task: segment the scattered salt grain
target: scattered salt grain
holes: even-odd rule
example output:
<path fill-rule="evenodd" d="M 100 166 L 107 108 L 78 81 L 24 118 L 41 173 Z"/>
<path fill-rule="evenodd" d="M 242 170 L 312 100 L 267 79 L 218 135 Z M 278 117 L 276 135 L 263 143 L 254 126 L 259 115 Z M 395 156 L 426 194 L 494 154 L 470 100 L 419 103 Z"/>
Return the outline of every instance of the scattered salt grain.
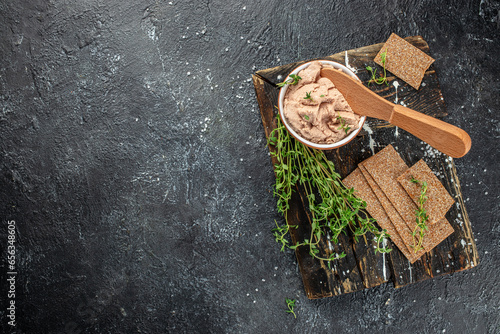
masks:
<path fill-rule="evenodd" d="M 394 103 L 397 104 L 398 102 L 398 91 L 399 83 L 398 81 L 395 81 L 394 80 L 393 85 L 395 88 L 395 98 Z"/>

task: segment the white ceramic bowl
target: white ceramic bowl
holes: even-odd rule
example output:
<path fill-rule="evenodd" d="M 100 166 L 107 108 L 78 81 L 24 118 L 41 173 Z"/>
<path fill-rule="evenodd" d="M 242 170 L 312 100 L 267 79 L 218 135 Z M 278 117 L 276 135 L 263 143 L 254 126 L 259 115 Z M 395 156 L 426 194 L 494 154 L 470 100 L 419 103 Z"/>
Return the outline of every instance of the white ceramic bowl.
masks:
<path fill-rule="evenodd" d="M 343 139 L 337 142 L 330 144 L 321 144 L 312 142 L 304 138 L 294 131 L 292 127 L 288 124 L 284 115 L 284 106 L 283 102 L 289 85 L 282 86 L 280 89 L 278 104 L 279 112 L 280 117 L 285 127 L 293 137 L 302 143 L 308 146 L 316 149 L 325 150 L 329 150 L 338 148 L 346 144 L 356 137 L 361 130 L 366 119 L 366 116 L 362 116 L 359 122 L 359 127 Z M 339 63 L 331 61 L 325 60 L 318 60 L 323 64 L 329 64 L 335 68 L 340 69 L 345 73 L 358 80 L 359 80 L 355 73 L 343 65 Z M 301 70 L 308 67 L 312 62 L 308 62 L 298 67 L 289 74 L 285 80 L 288 80 L 290 75 L 294 74 L 298 74 Z"/>

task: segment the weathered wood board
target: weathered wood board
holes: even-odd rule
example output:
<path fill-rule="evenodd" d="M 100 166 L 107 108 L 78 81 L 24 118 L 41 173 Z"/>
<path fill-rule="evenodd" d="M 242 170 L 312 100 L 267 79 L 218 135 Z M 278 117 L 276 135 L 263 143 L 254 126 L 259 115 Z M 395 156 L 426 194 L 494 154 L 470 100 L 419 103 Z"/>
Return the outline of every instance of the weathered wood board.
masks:
<path fill-rule="evenodd" d="M 396 288 L 438 276 L 472 268 L 480 263 L 468 215 L 464 203 L 453 159 L 437 151 L 406 132 L 380 120 L 368 119 L 363 130 L 358 137 L 347 145 L 338 149 L 326 152 L 328 158 L 333 161 L 338 172 L 344 177 L 354 170 L 359 163 L 391 143 L 409 166 L 422 158 L 439 178 L 456 202 L 445 216 L 454 228 L 455 232 L 433 250 L 414 263 L 410 263 L 394 245 L 389 245 L 394 250 L 387 255 L 373 254 L 373 237 L 369 235 L 356 243 L 350 235 L 345 235 L 338 245 L 334 245 L 334 252 L 344 251 L 347 255 L 344 259 L 336 261 L 330 268 L 323 261 L 313 260 L 306 250 L 298 248 L 296 253 L 307 296 L 312 299 L 334 296 L 376 286 L 386 282 L 392 282 Z M 388 73 L 389 85 L 369 85 L 370 89 L 388 100 L 435 117 L 442 117 L 448 115 L 433 65 L 425 73 L 422 85 L 418 91 L 402 81 Z M 295 63 L 259 71 L 252 75 L 266 136 L 276 127 L 278 89 L 276 84 L 282 81 L 290 71 L 306 61 Z M 368 66 L 377 67 L 373 60 L 384 43 L 377 44 L 340 52 L 324 58 L 348 65 L 356 70 L 358 76 L 366 86 L 370 76 L 364 67 Z M 292 244 L 302 239 L 310 233 L 310 219 L 303 203 L 301 192 L 298 188 L 291 200 L 291 209 L 289 213 L 289 224 L 298 225 L 298 229 L 291 229 Z M 429 45 L 419 36 L 405 38 L 406 40 L 428 54 Z M 331 252 L 325 243 L 324 252 Z M 399 89 L 392 84 L 398 80 Z"/>

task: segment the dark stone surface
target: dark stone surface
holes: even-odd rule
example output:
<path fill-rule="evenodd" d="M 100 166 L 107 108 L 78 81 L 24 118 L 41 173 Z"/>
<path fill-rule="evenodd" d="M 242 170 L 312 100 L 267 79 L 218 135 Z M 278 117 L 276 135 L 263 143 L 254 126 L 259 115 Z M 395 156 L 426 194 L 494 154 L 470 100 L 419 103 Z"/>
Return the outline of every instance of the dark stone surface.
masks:
<path fill-rule="evenodd" d="M 0 2 L 0 171 L 1 327 L 4 332 L 31 333 L 409 333 L 500 333 L 500 277 L 499 124 L 500 5 L 498 1 L 293 1 L 97 1 L 4 1 Z M 306 299 L 293 253 L 280 253 L 270 232 L 277 215 L 271 189 L 274 179 L 250 74 L 257 70 L 384 41 L 392 31 L 401 36 L 422 35 L 429 44 L 450 116 L 445 119 L 469 132 L 473 143 L 470 154 L 455 161 L 482 262 L 473 269 L 396 290 L 388 284 L 362 292 L 316 301 Z M 16 328 L 7 325 L 7 222 L 16 221 Z M 285 298 L 297 298 L 297 320 L 285 312 Z"/>

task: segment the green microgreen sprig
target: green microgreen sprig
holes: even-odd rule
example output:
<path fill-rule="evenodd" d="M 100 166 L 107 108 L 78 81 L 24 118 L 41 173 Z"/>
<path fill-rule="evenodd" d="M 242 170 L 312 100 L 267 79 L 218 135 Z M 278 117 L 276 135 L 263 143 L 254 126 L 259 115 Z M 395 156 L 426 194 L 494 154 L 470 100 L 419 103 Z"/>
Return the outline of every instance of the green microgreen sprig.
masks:
<path fill-rule="evenodd" d="M 427 188 L 428 186 L 426 181 L 421 181 L 411 176 L 411 182 L 420 185 L 421 189 L 418 201 L 418 207 L 415 212 L 416 218 L 416 225 L 414 230 L 412 233 L 413 243 L 412 247 L 415 253 L 422 249 L 423 240 L 425 233 L 428 229 L 427 222 L 429 218 L 425 209 L 424 205 L 428 198 L 427 193 Z"/>
<path fill-rule="evenodd" d="M 294 318 L 296 318 L 296 315 L 294 310 L 295 306 L 296 300 L 287 298 L 285 300 L 288 308 L 289 309 L 285 312 L 293 314 Z"/>
<path fill-rule="evenodd" d="M 304 97 L 304 99 L 308 99 L 312 101 L 313 101 L 313 98 L 311 96 L 311 92 L 306 92 L 306 97 Z"/>
<path fill-rule="evenodd" d="M 374 252 L 387 253 L 391 251 L 383 241 L 389 237 L 386 230 L 379 231 L 375 224 L 375 220 L 366 214 L 366 202 L 354 195 L 354 189 L 345 187 L 341 181 L 340 175 L 336 173 L 334 163 L 327 159 L 323 151 L 310 148 L 292 138 L 278 117 L 277 128 L 272 131 L 269 137 L 269 144 L 275 148 L 271 153 L 277 162 L 275 166 L 276 182 L 274 186 L 274 194 L 277 198 L 277 210 L 284 216 L 287 226 L 288 222 L 289 201 L 297 186 L 303 189 L 311 217 L 311 232 L 309 237 L 290 246 L 286 242 L 282 242 L 283 236 L 277 237 L 277 242 L 281 244 L 282 250 L 286 247 L 292 249 L 299 247 L 307 247 L 310 255 L 314 258 L 327 262 L 330 268 L 330 262 L 345 257 L 345 253 L 339 254 L 328 250 L 330 247 L 321 247 L 320 243 L 323 237 L 328 235 L 333 243 L 337 244 L 341 233 L 345 233 L 350 230 L 355 240 L 369 232 L 373 233 L 378 242 Z M 280 233 L 284 232 L 287 228 L 282 228 Z"/>
<path fill-rule="evenodd" d="M 286 85 L 286 84 L 295 85 L 299 82 L 298 81 L 302 79 L 301 77 L 295 74 L 291 74 L 288 79 L 282 82 L 277 84 L 278 87 L 282 87 Z"/>
<path fill-rule="evenodd" d="M 387 48 L 385 51 L 381 53 L 381 62 L 383 66 L 383 76 L 381 72 L 378 79 L 376 76 L 377 69 L 373 69 L 372 67 L 366 65 L 366 69 L 371 73 L 371 78 L 368 82 L 368 86 L 370 83 L 374 82 L 379 85 L 384 83 L 387 85 L 389 85 L 387 78 L 386 67 L 386 62 Z"/>
<path fill-rule="evenodd" d="M 336 119 L 340 122 L 341 126 L 337 128 L 340 129 L 338 130 L 343 129 L 347 135 L 348 133 L 348 132 L 351 128 L 339 114 Z"/>

